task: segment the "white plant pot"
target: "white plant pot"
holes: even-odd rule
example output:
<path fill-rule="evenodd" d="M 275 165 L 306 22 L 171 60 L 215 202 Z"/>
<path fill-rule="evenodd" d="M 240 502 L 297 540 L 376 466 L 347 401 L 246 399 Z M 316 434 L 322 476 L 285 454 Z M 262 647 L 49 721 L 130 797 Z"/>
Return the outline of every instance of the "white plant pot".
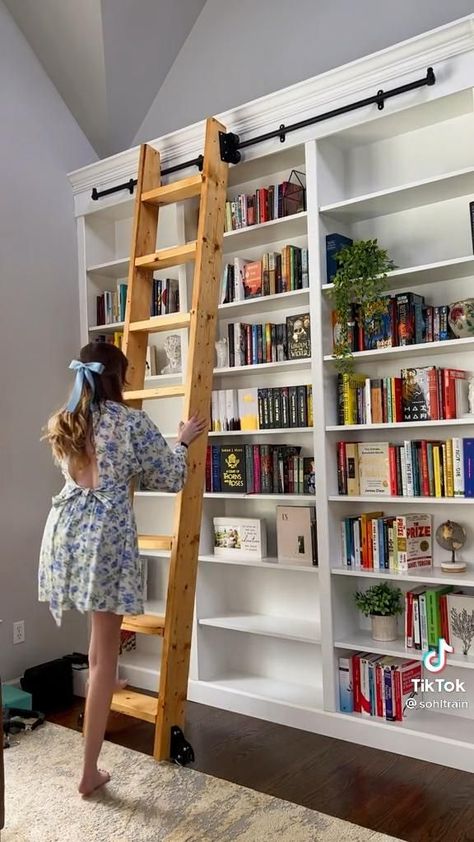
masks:
<path fill-rule="evenodd" d="M 394 641 L 397 637 L 397 619 L 396 615 L 388 616 L 371 615 L 372 634 L 372 638 L 377 641 Z"/>

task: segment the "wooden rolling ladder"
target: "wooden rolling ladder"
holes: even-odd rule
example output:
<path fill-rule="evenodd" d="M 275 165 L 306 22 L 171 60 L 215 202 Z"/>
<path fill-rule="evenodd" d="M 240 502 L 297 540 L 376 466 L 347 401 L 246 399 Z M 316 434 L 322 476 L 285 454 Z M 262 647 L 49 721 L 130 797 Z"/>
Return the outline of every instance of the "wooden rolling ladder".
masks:
<path fill-rule="evenodd" d="M 124 396 L 129 405 L 141 407 L 143 400 L 182 396 L 184 400 L 182 416 L 185 420 L 195 414 L 208 418 L 213 375 L 218 297 L 221 267 L 228 165 L 221 160 L 219 134 L 226 131 L 215 119 L 207 119 L 203 167 L 201 173 L 161 187 L 159 152 L 145 144 L 140 151 L 124 336 L 124 351 L 129 360 L 128 379 L 131 388 Z M 163 641 L 158 699 L 126 689 L 113 695 L 112 709 L 155 724 L 154 757 L 159 760 L 173 758 L 187 763 L 193 751 L 182 736 L 188 679 L 206 456 L 207 436 L 201 436 L 190 446 L 188 456 L 188 480 L 183 491 L 177 495 L 172 536 L 140 536 L 139 545 L 142 550 L 171 550 L 167 598 L 165 616 L 147 615 L 125 618 L 122 628 L 139 634 L 163 636 Z M 149 334 L 184 328 L 189 329 L 189 347 L 186 376 L 183 384 L 150 389 L 144 389 L 146 354 Z M 191 311 L 150 318 L 150 303 L 154 271 L 195 260 Z M 155 251 L 159 208 L 197 196 L 201 199 L 196 241 Z"/>

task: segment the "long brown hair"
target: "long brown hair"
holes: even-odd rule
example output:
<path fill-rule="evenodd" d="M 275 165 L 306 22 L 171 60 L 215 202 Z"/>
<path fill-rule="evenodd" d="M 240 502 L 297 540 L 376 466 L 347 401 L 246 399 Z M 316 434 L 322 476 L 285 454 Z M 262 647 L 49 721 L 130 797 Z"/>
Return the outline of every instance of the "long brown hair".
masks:
<path fill-rule="evenodd" d="M 110 343 L 94 342 L 83 347 L 80 352 L 79 360 L 84 363 L 98 362 L 104 366 L 104 370 L 101 374 L 93 373 L 95 389 L 93 397 L 89 384 L 85 380 L 79 402 L 75 410 L 71 412 L 64 408 L 55 413 L 49 420 L 45 437 L 49 440 L 55 458 L 59 463 L 67 459 L 76 469 L 86 466 L 90 460 L 87 447 L 90 441 L 92 429 L 91 408 L 92 397 L 99 406 L 107 400 L 123 404 L 123 392 L 128 364 L 127 359 L 120 349 Z"/>

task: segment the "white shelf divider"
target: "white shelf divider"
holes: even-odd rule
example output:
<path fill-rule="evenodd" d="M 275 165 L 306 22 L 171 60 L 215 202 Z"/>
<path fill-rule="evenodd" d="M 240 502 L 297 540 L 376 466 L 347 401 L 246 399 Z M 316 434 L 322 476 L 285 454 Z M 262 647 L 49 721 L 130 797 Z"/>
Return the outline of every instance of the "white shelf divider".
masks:
<path fill-rule="evenodd" d="M 474 255 L 461 257 L 410 267 L 393 270 L 387 274 L 387 291 L 393 291 L 423 284 L 445 282 L 450 280 L 474 276 Z M 324 284 L 321 290 L 328 292 L 333 289 L 333 284 Z"/>
<path fill-rule="evenodd" d="M 397 346 L 381 349 L 354 352 L 353 357 L 357 363 L 368 363 L 393 358 L 410 358 L 420 356 L 424 356 L 439 355 L 447 353 L 461 353 L 474 350 L 474 337 L 467 337 L 469 338 L 456 339 L 402 346 Z M 332 354 L 324 356 L 324 362 L 334 362 L 334 358 Z"/>
<path fill-rule="evenodd" d="M 321 639 L 319 627 L 317 621 L 304 620 L 299 618 L 277 617 L 259 614 L 252 614 L 237 613 L 222 616 L 210 617 L 199 617 L 199 625 L 219 629 L 223 629 L 250 634 L 277 638 L 310 644 L 319 644 Z"/>

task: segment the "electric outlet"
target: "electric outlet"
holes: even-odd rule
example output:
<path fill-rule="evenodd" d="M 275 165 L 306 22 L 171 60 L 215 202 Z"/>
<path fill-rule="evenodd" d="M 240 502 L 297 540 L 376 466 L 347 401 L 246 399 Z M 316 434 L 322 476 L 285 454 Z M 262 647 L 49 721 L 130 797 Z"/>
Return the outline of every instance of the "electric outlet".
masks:
<path fill-rule="evenodd" d="M 25 642 L 25 624 L 23 620 L 19 621 L 13 623 L 13 644 L 20 644 Z"/>

